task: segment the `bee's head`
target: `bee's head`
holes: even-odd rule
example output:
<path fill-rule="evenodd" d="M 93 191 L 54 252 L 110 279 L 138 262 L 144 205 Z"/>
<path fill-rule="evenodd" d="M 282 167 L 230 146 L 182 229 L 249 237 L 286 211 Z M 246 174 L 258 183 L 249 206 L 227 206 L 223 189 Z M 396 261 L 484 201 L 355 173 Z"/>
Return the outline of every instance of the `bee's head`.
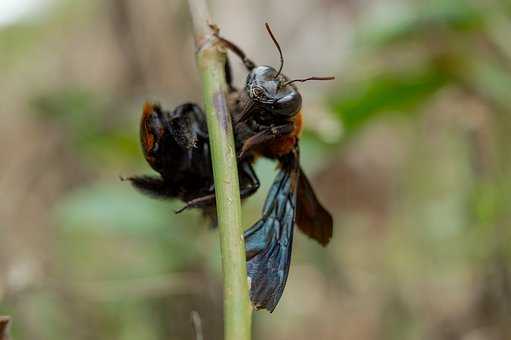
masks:
<path fill-rule="evenodd" d="M 297 114 L 301 108 L 302 98 L 296 87 L 292 84 L 288 84 L 289 80 L 283 74 L 279 74 L 277 70 L 270 66 L 258 66 L 249 73 L 246 84 L 246 90 L 251 100 L 266 111 L 271 112 L 276 115 L 289 118 Z"/>
<path fill-rule="evenodd" d="M 278 117 L 288 119 L 296 115 L 301 109 L 302 98 L 293 82 L 302 82 L 310 80 L 331 80 L 335 77 L 311 77 L 303 79 L 297 79 L 291 80 L 281 73 L 284 62 L 282 51 L 267 22 L 265 25 L 268 32 L 278 50 L 280 57 L 280 65 L 278 70 L 270 66 L 258 66 L 252 69 L 248 75 L 245 89 L 253 104 L 265 112 Z"/>

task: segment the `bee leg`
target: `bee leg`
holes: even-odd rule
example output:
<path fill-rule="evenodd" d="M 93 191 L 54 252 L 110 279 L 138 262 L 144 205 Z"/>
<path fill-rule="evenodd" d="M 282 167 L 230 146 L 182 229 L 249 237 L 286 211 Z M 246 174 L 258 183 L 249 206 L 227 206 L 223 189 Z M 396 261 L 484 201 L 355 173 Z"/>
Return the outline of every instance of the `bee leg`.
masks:
<path fill-rule="evenodd" d="M 238 159 L 243 159 L 243 156 L 251 149 L 258 145 L 265 143 L 281 136 L 288 135 L 294 130 L 294 126 L 292 122 L 282 125 L 270 127 L 265 129 L 251 137 L 246 140 L 243 145 Z"/>
<path fill-rule="evenodd" d="M 222 37 L 217 33 L 215 33 L 215 35 L 220 41 L 224 46 L 226 48 L 230 50 L 240 58 L 247 69 L 249 71 L 253 70 L 255 67 L 255 63 L 246 56 L 242 49 L 235 44 L 228 40 Z"/>
<path fill-rule="evenodd" d="M 250 162 L 248 161 L 243 161 L 238 165 L 239 171 L 240 192 L 240 196 L 242 199 L 250 196 L 258 190 L 260 183 L 254 170 Z M 215 200 L 214 187 L 209 190 L 213 193 L 198 197 L 186 202 L 185 206 L 176 211 L 176 213 L 180 213 L 189 208 L 193 208 L 206 207 L 211 206 L 215 204 Z"/>
<path fill-rule="evenodd" d="M 230 93 L 236 90 L 234 86 L 233 87 L 233 82 L 232 69 L 230 63 L 229 58 L 226 58 L 225 67 L 224 65 L 225 73 L 225 79 Z"/>
<path fill-rule="evenodd" d="M 255 193 L 260 187 L 260 182 L 253 168 L 251 163 L 248 161 L 243 161 L 238 165 L 239 169 L 240 193 L 240 197 L 243 199 L 248 197 Z"/>
<path fill-rule="evenodd" d="M 183 207 L 175 211 L 176 214 L 178 214 L 189 208 L 194 208 L 211 206 L 215 201 L 215 194 L 213 193 L 214 194 L 209 194 L 195 198 L 191 200 L 187 201 Z"/>
<path fill-rule="evenodd" d="M 129 181 L 133 187 L 142 193 L 149 196 L 156 198 L 165 199 L 169 199 L 174 198 L 178 195 L 171 188 L 162 178 L 150 176 L 133 176 L 127 178 L 121 177 L 121 181 Z"/>

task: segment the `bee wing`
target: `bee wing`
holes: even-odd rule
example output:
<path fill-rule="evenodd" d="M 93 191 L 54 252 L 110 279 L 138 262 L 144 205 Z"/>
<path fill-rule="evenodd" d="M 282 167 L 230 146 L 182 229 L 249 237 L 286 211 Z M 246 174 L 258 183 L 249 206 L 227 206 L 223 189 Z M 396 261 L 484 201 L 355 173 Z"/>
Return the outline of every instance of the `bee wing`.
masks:
<path fill-rule="evenodd" d="M 272 312 L 275 308 L 283 292 L 287 280 L 291 259 L 293 232 L 295 220 L 297 189 L 299 173 L 297 153 L 293 153 L 289 160 L 281 162 L 282 167 L 274 181 L 265 202 L 263 210 L 263 217 L 245 232 L 246 250 L 248 275 L 251 279 L 250 296 L 252 303 L 256 309 L 264 308 Z"/>
<path fill-rule="evenodd" d="M 296 222 L 300 230 L 308 236 L 318 241 L 321 245 L 326 246 L 332 237 L 333 229 L 333 220 L 330 214 L 320 203 L 309 181 L 300 166 L 297 201 Z"/>

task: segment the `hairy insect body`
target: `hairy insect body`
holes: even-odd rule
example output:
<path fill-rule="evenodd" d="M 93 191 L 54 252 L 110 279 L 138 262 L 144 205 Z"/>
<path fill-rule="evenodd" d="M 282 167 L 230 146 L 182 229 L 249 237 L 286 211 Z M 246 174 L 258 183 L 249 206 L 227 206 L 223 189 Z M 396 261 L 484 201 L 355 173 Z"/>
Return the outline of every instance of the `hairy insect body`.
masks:
<path fill-rule="evenodd" d="M 313 77 L 304 79 L 290 80 L 281 73 L 283 59 L 281 53 L 281 64 L 278 70 L 270 66 L 257 66 L 234 44 L 218 36 L 221 42 L 240 57 L 249 72 L 243 89 L 239 90 L 233 86 L 229 63 L 226 63 L 226 78 L 229 88 L 227 99 L 232 118 L 238 161 L 238 174 L 241 198 L 247 198 L 259 189 L 259 180 L 251 165 L 260 157 L 276 160 L 279 164 L 279 171 L 271 187 L 264 205 L 261 219 L 245 232 L 247 268 L 251 283 L 250 297 L 256 309 L 264 308 L 272 312 L 281 298 L 290 268 L 293 235 L 295 223 L 306 235 L 326 246 L 332 235 L 333 221 L 331 216 L 318 200 L 299 163 L 299 138 L 303 124 L 301 109 L 302 98 L 293 82 L 315 79 L 332 79 Z M 189 208 L 200 208 L 215 220 L 215 193 L 208 134 L 205 114 L 198 105 L 191 103 L 182 104 L 172 111 L 165 111 L 159 105 L 145 103 L 140 126 L 141 145 L 146 161 L 160 176 L 135 176 L 128 178 L 135 188 L 148 195 L 159 198 L 178 198 L 186 203 L 177 213 Z M 268 26 L 266 26 L 280 53 L 280 48 Z"/>
<path fill-rule="evenodd" d="M 274 142 L 262 148 L 260 152 L 264 157 L 277 159 L 283 156 L 292 152 L 296 145 L 302 129 L 302 115 L 300 111 L 293 119 L 293 130 L 290 134 L 282 136 L 276 138 Z"/>

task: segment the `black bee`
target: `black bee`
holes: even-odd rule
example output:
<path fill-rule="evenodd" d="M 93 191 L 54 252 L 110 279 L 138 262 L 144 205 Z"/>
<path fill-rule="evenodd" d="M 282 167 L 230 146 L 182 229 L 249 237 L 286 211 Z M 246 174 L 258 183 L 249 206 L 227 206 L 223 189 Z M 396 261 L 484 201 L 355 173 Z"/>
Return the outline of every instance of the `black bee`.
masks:
<path fill-rule="evenodd" d="M 127 178 L 133 186 L 143 193 L 156 198 L 168 199 L 179 198 L 187 204 L 175 213 L 181 212 L 187 208 L 202 208 L 204 213 L 216 221 L 214 186 L 209 142 L 205 114 L 198 105 L 191 103 L 186 103 L 177 107 L 172 111 L 166 111 L 156 104 L 145 103 L 140 126 L 140 140 L 145 158 L 149 165 L 161 176 L 134 176 Z M 259 181 L 250 162 L 246 160 L 238 162 L 238 167 L 241 197 L 245 198 L 256 192 L 259 187 Z"/>
<path fill-rule="evenodd" d="M 273 311 L 282 295 L 290 268 L 293 233 L 295 222 L 304 233 L 324 246 L 328 243 L 332 235 L 333 220 L 331 216 L 318 200 L 299 163 L 299 135 L 302 129 L 301 96 L 294 83 L 310 80 L 326 80 L 334 77 L 315 77 L 291 80 L 281 73 L 283 66 L 282 52 L 267 23 L 267 29 L 279 52 L 281 62 L 278 70 L 270 66 L 257 66 L 233 43 L 217 35 L 225 47 L 238 55 L 249 72 L 244 89 L 238 90 L 233 86 L 229 62 L 226 63 L 226 78 L 229 88 L 228 101 L 234 127 L 241 198 L 249 197 L 259 189 L 259 181 L 252 166 L 259 156 L 277 160 L 279 164 L 279 171 L 270 189 L 263 208 L 262 218 L 245 232 L 247 267 L 251 282 L 250 297 L 255 308 Z M 161 176 L 135 176 L 127 179 L 141 192 L 157 198 L 179 198 L 186 204 L 178 213 L 188 208 L 202 208 L 205 213 L 214 217 L 215 194 L 208 135 L 205 115 L 198 105 L 191 103 L 181 105 L 172 111 L 165 111 L 158 105 L 145 103 L 140 128 L 141 143 L 146 160 Z"/>

